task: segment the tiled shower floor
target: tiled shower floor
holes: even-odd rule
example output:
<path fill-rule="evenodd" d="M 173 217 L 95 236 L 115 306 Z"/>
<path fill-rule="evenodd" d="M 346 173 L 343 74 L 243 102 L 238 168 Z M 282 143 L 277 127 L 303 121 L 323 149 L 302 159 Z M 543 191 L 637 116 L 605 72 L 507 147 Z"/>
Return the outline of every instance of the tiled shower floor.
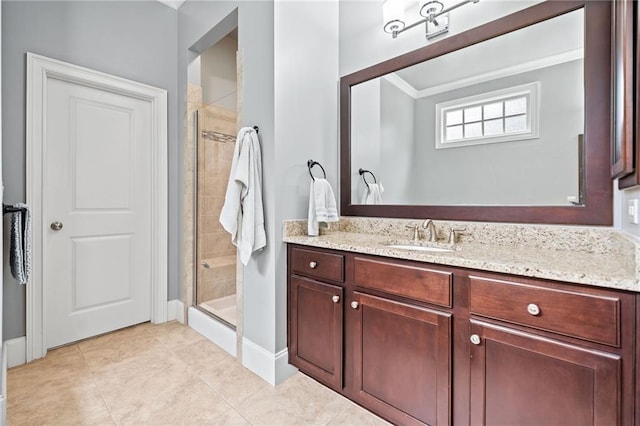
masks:
<path fill-rule="evenodd" d="M 198 306 L 212 313 L 227 322 L 233 325 L 236 325 L 236 296 L 234 293 L 233 295 L 227 296 L 201 303 Z"/>
<path fill-rule="evenodd" d="M 10 369 L 8 375 L 8 425 L 176 425 L 385 425 L 382 420 L 300 373 L 274 388 L 246 369 L 231 356 L 194 331 L 176 322 L 160 325 L 143 324 L 51 351 L 41 360 Z"/>

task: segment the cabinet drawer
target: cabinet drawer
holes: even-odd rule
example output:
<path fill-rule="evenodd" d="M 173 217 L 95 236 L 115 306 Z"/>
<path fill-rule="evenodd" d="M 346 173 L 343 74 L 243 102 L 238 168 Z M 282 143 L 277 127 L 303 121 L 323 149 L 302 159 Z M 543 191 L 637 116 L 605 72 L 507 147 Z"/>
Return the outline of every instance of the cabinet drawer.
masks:
<path fill-rule="evenodd" d="M 562 334 L 613 346 L 620 346 L 620 299 L 614 295 L 599 295 L 545 287 L 482 277 L 470 276 L 470 313 L 476 314 Z"/>
<path fill-rule="evenodd" d="M 320 251 L 297 248 L 291 248 L 291 270 L 293 273 L 316 278 L 326 279 L 338 282 L 344 282 L 344 255 L 328 253 Z"/>
<path fill-rule="evenodd" d="M 361 287 L 373 289 L 412 299 L 431 303 L 442 306 L 451 307 L 451 291 L 452 273 L 429 269 L 424 267 L 381 261 L 358 257 L 354 258 L 354 276 L 355 284 Z"/>

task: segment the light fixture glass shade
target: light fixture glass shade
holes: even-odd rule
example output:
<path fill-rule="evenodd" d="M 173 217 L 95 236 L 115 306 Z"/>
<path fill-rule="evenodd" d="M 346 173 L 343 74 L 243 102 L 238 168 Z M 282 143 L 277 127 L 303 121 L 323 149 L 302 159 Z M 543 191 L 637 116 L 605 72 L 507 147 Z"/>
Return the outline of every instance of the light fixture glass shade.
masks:
<path fill-rule="evenodd" d="M 405 11 L 404 0 L 385 0 L 382 7 L 383 12 L 384 32 L 391 33 L 404 29 L 405 25 Z"/>
<path fill-rule="evenodd" d="M 419 0 L 419 9 L 420 15 L 424 17 L 428 17 L 431 15 L 441 12 L 444 8 L 443 0 L 440 1 L 436 0 Z"/>

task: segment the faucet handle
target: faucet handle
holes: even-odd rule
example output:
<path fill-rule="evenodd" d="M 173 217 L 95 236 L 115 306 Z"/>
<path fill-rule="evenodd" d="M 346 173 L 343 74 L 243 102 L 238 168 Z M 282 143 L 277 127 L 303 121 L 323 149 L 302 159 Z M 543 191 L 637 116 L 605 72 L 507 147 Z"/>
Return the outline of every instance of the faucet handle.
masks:
<path fill-rule="evenodd" d="M 412 229 L 413 231 L 413 241 L 418 241 L 419 239 L 419 225 L 406 225 L 406 228 Z"/>
<path fill-rule="evenodd" d="M 453 229 L 453 227 L 450 231 L 448 243 L 451 244 L 455 244 L 458 236 L 464 233 L 465 230 L 466 232 L 466 228 L 460 229 Z"/>

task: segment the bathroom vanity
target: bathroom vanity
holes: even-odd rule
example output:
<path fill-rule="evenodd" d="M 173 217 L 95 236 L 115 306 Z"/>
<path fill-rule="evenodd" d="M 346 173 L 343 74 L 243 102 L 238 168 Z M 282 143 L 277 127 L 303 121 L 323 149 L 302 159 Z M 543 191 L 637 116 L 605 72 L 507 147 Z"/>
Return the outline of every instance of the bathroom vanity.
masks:
<path fill-rule="evenodd" d="M 619 253 L 593 255 L 588 253 L 556 251 L 545 259 L 549 249 L 523 249 L 484 245 L 489 263 L 476 257 L 480 246 L 462 244 L 455 252 L 431 254 L 388 248 L 389 237 L 338 232 L 321 237 L 285 236 L 288 246 L 288 342 L 290 363 L 317 380 L 395 424 L 461 425 L 470 424 L 505 425 L 526 424 L 589 425 L 633 424 L 634 409 L 634 385 L 636 294 L 629 290 L 635 281 L 633 266 L 621 272 L 619 284 L 598 279 L 599 266 L 585 267 L 585 263 L 614 263 L 613 268 L 626 269 Z M 508 257 L 509 250 L 530 257 L 528 276 L 493 271 Z M 537 278 L 551 273 L 555 267 L 570 281 Z M 482 269 L 454 266 L 471 264 L 478 259 L 484 263 Z M 573 283 L 569 280 L 593 281 L 595 285 Z M 570 270 L 583 270 L 582 278 Z M 515 271 L 519 264 L 511 260 Z"/>
<path fill-rule="evenodd" d="M 612 33 L 618 60 L 633 36 L 621 30 L 640 9 L 632 1 L 546 1 L 341 77 L 340 91 L 340 224 L 320 237 L 306 237 L 304 223 L 285 223 L 284 240 L 288 245 L 288 359 L 303 372 L 395 424 L 462 425 L 640 425 L 640 345 L 640 244 L 613 229 L 592 227 L 613 225 L 612 177 L 630 173 L 625 158 L 610 154 L 631 151 L 623 134 L 612 142 L 612 126 L 629 130 L 621 95 L 612 96 L 612 80 L 628 94 L 632 75 L 620 82 L 621 64 L 612 62 Z M 500 91 L 520 90 L 525 83 L 541 88 L 540 104 L 532 88 L 526 114 L 531 123 L 537 122 L 534 111 L 541 111 L 539 134 L 531 125 L 526 136 L 493 140 L 486 134 L 472 135 L 473 114 L 481 110 L 488 114 Z M 438 219 L 439 242 L 455 229 L 466 228 L 458 246 L 431 245 L 440 251 L 421 250 L 427 238 L 419 236 L 416 218 Z M 373 205 L 359 203 L 369 184 L 357 171 L 373 172 L 385 187 L 384 202 Z M 463 124 L 471 137 L 453 135 Z M 637 174 L 625 179 L 637 186 Z"/>

